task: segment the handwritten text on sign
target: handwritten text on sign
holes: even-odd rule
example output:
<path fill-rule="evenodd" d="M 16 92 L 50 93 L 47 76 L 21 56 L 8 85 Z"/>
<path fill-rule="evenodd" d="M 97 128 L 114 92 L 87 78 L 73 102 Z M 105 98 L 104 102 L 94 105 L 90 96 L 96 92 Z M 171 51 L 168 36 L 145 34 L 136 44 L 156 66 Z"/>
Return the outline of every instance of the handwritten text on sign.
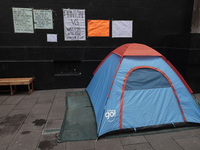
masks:
<path fill-rule="evenodd" d="M 34 14 L 34 25 L 35 29 L 53 29 L 53 23 L 52 14 L 52 10 L 39 10 L 35 9 L 33 10 Z"/>
<path fill-rule="evenodd" d="M 85 25 L 85 10 L 83 9 L 63 9 L 64 23 L 64 29 L 65 41 L 75 41 L 86 40 Z"/>
<path fill-rule="evenodd" d="M 33 25 L 32 10 L 31 8 L 14 8 L 13 6 L 12 10 L 13 14 L 14 30 L 15 33 L 34 33 Z"/>

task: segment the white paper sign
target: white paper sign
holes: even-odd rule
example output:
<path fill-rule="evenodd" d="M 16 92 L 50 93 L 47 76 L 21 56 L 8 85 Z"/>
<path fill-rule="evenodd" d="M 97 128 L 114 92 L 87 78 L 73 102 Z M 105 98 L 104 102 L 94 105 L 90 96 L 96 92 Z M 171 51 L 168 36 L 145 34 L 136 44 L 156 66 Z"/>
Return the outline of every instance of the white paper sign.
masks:
<path fill-rule="evenodd" d="M 133 30 L 132 31 L 133 27 L 133 21 L 122 21 L 124 20 L 118 21 L 120 20 L 116 21 L 117 20 L 113 21 L 112 22 L 112 38 L 132 38 L 132 34 Z"/>
<path fill-rule="evenodd" d="M 15 33 L 34 33 L 33 24 L 32 9 L 30 8 L 17 8 L 13 7 L 12 10 L 13 14 L 14 30 Z"/>
<path fill-rule="evenodd" d="M 57 42 L 57 34 L 47 34 L 47 42 Z"/>
<path fill-rule="evenodd" d="M 53 23 L 52 10 L 43 10 L 35 9 L 33 10 L 34 14 L 34 28 L 37 29 L 53 29 Z"/>
<path fill-rule="evenodd" d="M 85 10 L 83 9 L 63 9 L 64 25 L 64 33 L 65 41 L 81 41 L 86 40 L 86 36 L 85 21 Z"/>

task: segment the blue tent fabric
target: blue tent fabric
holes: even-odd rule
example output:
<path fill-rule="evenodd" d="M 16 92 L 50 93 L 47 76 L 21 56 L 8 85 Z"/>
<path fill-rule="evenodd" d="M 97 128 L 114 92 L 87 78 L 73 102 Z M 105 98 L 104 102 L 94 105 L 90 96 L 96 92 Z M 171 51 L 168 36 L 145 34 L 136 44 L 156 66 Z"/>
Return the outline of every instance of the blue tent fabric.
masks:
<path fill-rule="evenodd" d="M 99 68 L 90 83 L 86 89 L 90 97 L 95 112 L 98 132 L 98 137 L 108 132 L 116 130 L 120 130 L 120 112 L 122 93 L 124 92 L 122 117 L 122 129 L 134 128 L 148 126 L 172 123 L 180 122 L 184 122 L 183 115 L 185 116 L 187 122 L 200 123 L 200 111 L 188 90 L 174 71 L 160 56 L 125 56 L 122 61 L 118 70 L 117 69 L 121 57 L 115 54 L 111 54 Z M 122 91 L 125 78 L 128 72 L 132 69 L 141 66 L 147 66 L 148 68 L 137 69 L 132 72 L 127 79 L 124 91 Z M 159 71 L 148 69 L 152 67 L 161 71 L 170 79 L 171 85 Z M 110 88 L 111 90 L 108 100 L 107 98 Z M 116 77 L 114 79 L 115 71 L 117 71 Z M 175 90 L 175 94 L 172 88 L 172 84 Z M 112 88 L 111 84 L 114 77 Z M 178 100 L 181 102 L 179 106 Z M 183 111 L 182 115 L 181 107 Z M 176 92 L 177 98 L 175 95 Z"/>
<path fill-rule="evenodd" d="M 88 93 L 90 97 L 95 113 L 97 125 L 97 130 L 99 130 L 99 128 L 101 120 L 103 113 L 103 109 L 104 109 L 108 94 L 112 81 L 120 60 L 122 58 L 115 54 L 112 54 L 104 63 L 98 70 L 95 75 L 92 79 L 86 90 Z"/>

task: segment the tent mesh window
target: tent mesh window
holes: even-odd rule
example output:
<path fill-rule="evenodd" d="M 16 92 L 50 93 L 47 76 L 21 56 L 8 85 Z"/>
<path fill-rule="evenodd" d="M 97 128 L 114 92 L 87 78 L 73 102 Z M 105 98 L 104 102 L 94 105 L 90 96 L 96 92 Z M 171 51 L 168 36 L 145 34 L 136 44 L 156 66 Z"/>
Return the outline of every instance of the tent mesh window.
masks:
<path fill-rule="evenodd" d="M 127 79 L 125 89 L 126 91 L 129 90 L 149 89 L 156 88 L 163 88 L 170 87 L 170 85 L 166 78 L 159 72 L 153 69 L 147 68 L 140 68 L 142 69 L 137 69 L 130 73 L 130 74 Z"/>

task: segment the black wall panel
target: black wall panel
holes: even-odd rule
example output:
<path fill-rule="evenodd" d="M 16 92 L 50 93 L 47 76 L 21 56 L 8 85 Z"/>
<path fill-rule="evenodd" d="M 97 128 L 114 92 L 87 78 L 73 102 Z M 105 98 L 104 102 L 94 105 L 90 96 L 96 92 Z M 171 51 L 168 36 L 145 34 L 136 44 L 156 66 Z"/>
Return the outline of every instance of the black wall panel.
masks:
<path fill-rule="evenodd" d="M 154 48 L 164 55 L 172 58 L 170 51 L 172 50 L 167 51 L 166 47 L 172 47 L 165 44 L 169 43 L 173 44 L 173 38 L 179 41 L 183 41 L 173 37 L 165 39 L 167 35 L 176 34 L 189 34 L 190 33 L 193 4 L 193 0 L 178 0 L 174 1 L 170 0 L 119 0 L 50 0 L 0 0 L 0 7 L 1 12 L 0 19 L 0 40 L 0 77 L 23 77 L 30 76 L 34 77 L 34 81 L 35 89 L 50 89 L 59 88 L 82 87 L 86 87 L 90 80 L 92 75 L 92 73 L 104 57 L 117 47 L 126 43 L 139 43 L 146 44 Z M 92 19 L 125 20 L 133 20 L 133 38 L 111 38 L 111 36 L 106 38 L 94 37 L 87 37 L 85 41 L 64 41 L 63 14 L 63 8 L 80 9 L 86 9 L 86 21 Z M 34 34 L 20 33 L 14 33 L 13 19 L 12 12 L 12 7 L 43 9 L 52 9 L 53 11 L 54 28 L 50 30 L 34 30 Z M 55 62 L 60 62 L 63 61 L 81 61 L 81 74 L 55 74 Z M 58 35 L 58 43 L 51 43 L 47 42 L 47 35 L 52 33 Z M 180 59 L 180 63 L 188 58 Z M 183 45 L 187 47 L 187 40 Z M 184 75 L 184 68 L 186 67 L 181 66 Z M 179 63 L 179 59 L 173 63 Z M 109 29 L 111 34 L 112 25 Z M 176 44 L 180 46 L 182 44 Z"/>

